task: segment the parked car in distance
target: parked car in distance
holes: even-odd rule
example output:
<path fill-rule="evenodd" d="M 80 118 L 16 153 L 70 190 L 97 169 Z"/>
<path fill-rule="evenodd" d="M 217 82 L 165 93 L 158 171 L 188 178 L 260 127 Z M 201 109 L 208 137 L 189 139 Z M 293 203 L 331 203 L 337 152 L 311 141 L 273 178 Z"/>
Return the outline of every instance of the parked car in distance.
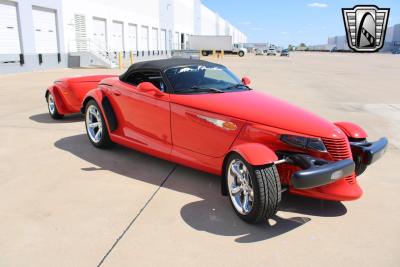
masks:
<path fill-rule="evenodd" d="M 255 49 L 255 55 L 264 55 L 264 51 L 261 49 Z"/>
<path fill-rule="evenodd" d="M 50 115 L 57 120 L 66 114 L 79 110 L 83 113 L 88 140 L 97 148 L 108 148 L 115 143 L 167 160 L 219 176 L 221 181 L 221 192 L 228 197 L 235 212 L 244 221 L 252 223 L 264 222 L 276 214 L 284 191 L 303 196 L 334 201 L 354 200 L 361 197 L 362 192 L 357 179 L 369 166 L 383 156 L 388 143 L 386 137 L 374 142 L 367 141 L 367 134 L 362 128 L 351 122 L 330 122 L 314 114 L 271 96 L 249 88 L 250 80 L 246 77 L 239 79 L 225 66 L 201 60 L 178 58 L 135 63 L 122 75 L 72 77 L 58 80 L 46 90 L 45 94 Z"/>
<path fill-rule="evenodd" d="M 287 49 L 283 49 L 280 54 L 280 56 L 285 56 L 289 57 L 289 50 Z"/>
<path fill-rule="evenodd" d="M 277 54 L 277 52 L 275 48 L 269 48 L 267 51 L 266 55 L 269 56 L 276 56 Z"/>
<path fill-rule="evenodd" d="M 400 48 L 394 48 L 393 50 L 392 48 L 392 52 L 391 50 L 392 54 L 400 54 Z"/>

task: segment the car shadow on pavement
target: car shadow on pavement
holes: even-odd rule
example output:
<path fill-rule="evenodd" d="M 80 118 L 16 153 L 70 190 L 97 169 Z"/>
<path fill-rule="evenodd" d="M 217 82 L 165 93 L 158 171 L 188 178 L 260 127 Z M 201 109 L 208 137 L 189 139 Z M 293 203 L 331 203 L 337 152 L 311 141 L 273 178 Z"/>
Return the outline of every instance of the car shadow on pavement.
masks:
<path fill-rule="evenodd" d="M 67 115 L 63 117 L 65 118 L 58 120 L 52 119 L 49 114 L 50 113 L 43 113 L 39 114 L 33 115 L 28 118 L 31 120 L 40 123 L 52 124 L 53 123 L 71 123 L 83 121 L 83 117 L 82 114 L 76 113 L 78 114 Z"/>
<path fill-rule="evenodd" d="M 220 192 L 220 181 L 219 177 L 182 166 L 178 166 L 162 187 L 194 196 L 201 199 L 182 206 L 180 211 L 181 217 L 188 225 L 197 230 L 224 236 L 237 236 L 235 241 L 241 243 L 247 243 L 261 241 L 284 234 L 310 221 L 312 219 L 303 215 L 329 217 L 344 215 L 347 211 L 344 205 L 339 202 L 331 202 L 284 194 L 280 209 L 277 215 L 266 223 L 258 225 L 251 225 L 244 222 L 235 215 L 227 197 L 222 196 Z M 81 134 L 63 138 L 55 142 L 55 146 L 62 150 L 67 151 L 91 164 L 90 166 L 82 168 L 83 171 L 89 171 L 106 170 L 134 179 L 159 186 L 165 177 L 173 168 L 175 164 L 118 145 L 109 150 L 100 150 L 92 146 L 85 134 Z M 297 213 L 293 218 L 290 213 Z"/>

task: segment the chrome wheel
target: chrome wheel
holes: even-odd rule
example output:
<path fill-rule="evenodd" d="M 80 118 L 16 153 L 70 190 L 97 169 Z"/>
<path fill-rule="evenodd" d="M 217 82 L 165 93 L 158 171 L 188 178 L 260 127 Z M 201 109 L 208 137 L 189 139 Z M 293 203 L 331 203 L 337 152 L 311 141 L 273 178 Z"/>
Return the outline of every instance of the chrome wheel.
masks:
<path fill-rule="evenodd" d="M 238 212 L 243 215 L 250 213 L 253 207 L 254 199 L 254 193 L 249 171 L 243 161 L 237 159 L 233 159 L 230 163 L 227 170 L 227 183 L 229 192 L 233 205 Z"/>
<path fill-rule="evenodd" d="M 49 93 L 48 96 L 48 107 L 49 111 L 53 116 L 55 113 L 55 102 L 53 97 L 52 94 Z"/>
<path fill-rule="evenodd" d="M 102 122 L 100 112 L 96 106 L 92 105 L 91 105 L 87 108 L 86 117 L 86 125 L 88 134 L 91 140 L 95 143 L 99 143 L 101 140 L 103 132 Z"/>

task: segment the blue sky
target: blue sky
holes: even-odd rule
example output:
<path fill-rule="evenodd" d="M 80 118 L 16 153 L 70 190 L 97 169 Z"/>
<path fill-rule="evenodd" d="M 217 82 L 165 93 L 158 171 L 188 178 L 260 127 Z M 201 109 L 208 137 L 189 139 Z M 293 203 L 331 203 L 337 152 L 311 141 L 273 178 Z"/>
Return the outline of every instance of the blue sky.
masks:
<path fill-rule="evenodd" d="M 325 44 L 329 36 L 341 35 L 345 34 L 341 11 L 341 8 L 350 8 L 358 4 L 374 4 L 382 8 L 390 8 L 389 26 L 400 23 L 400 0 L 374 1 L 348 1 L 343 0 L 329 1 L 316 0 L 304 1 L 285 1 L 251 0 L 238 1 L 226 0 L 201 0 L 205 5 L 221 16 L 229 21 L 248 36 L 248 42 L 268 42 L 286 46 L 290 44 L 298 45 L 301 41 L 309 45 Z"/>

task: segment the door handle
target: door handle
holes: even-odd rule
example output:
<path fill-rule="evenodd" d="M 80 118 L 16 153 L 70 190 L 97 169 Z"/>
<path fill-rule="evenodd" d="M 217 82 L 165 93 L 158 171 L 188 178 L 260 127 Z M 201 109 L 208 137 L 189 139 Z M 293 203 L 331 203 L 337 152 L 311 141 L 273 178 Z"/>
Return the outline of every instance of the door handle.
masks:
<path fill-rule="evenodd" d="M 120 96 L 121 94 L 122 93 L 118 90 L 113 90 L 113 94 L 116 96 Z"/>

